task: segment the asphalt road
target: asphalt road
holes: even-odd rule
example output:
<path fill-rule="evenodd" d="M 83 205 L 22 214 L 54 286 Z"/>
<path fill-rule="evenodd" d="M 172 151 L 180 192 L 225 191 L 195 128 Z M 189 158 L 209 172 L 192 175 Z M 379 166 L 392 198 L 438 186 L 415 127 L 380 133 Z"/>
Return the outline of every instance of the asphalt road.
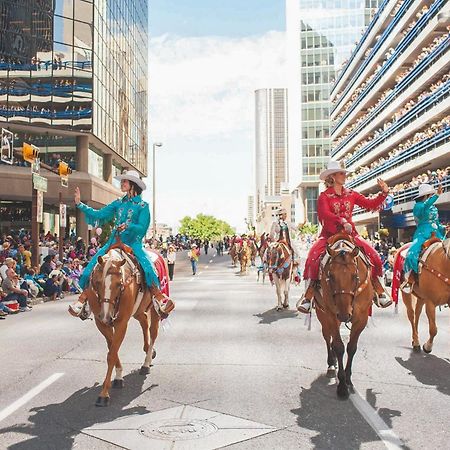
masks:
<path fill-rule="evenodd" d="M 281 312 L 275 312 L 275 290 L 268 284 L 257 283 L 254 269 L 246 276 L 240 276 L 230 267 L 228 257 L 202 256 L 197 277 L 191 277 L 185 254 L 179 254 L 171 293 L 177 305 L 166 330 L 161 332 L 156 345 L 158 354 L 150 375 L 144 377 L 136 373 L 144 359 L 140 326 L 133 319 L 121 350 L 125 384 L 124 390 L 112 390 L 111 405 L 105 409 L 94 406 L 105 373 L 106 346 L 92 321 L 81 322 L 65 312 L 70 299 L 35 306 L 32 312 L 12 316 L 1 322 L 0 447 L 19 450 L 44 449 L 182 448 L 199 450 L 227 445 L 234 449 L 379 449 L 388 448 L 433 449 L 448 448 L 450 415 L 449 309 L 438 313 L 439 331 L 432 354 L 413 354 L 410 349 L 410 331 L 403 305 L 397 315 L 393 309 L 376 310 L 374 320 L 362 335 L 354 364 L 353 380 L 357 393 L 344 402 L 336 398 L 334 381 L 326 377 L 326 351 L 317 320 L 313 319 L 311 332 L 293 308 L 302 288 L 291 289 L 291 309 Z M 138 424 L 146 417 L 159 418 L 171 411 L 183 411 L 192 419 L 189 423 L 173 422 L 160 427 L 159 432 L 181 436 L 180 443 L 152 441 L 148 429 Z M 427 336 L 424 319 L 421 324 L 421 342 Z M 201 421 L 212 415 L 221 420 Z M 197 431 L 211 436 L 196 438 Z M 90 432 L 88 428 L 105 429 L 101 432 Z M 117 423 L 128 424 L 120 431 Z"/>

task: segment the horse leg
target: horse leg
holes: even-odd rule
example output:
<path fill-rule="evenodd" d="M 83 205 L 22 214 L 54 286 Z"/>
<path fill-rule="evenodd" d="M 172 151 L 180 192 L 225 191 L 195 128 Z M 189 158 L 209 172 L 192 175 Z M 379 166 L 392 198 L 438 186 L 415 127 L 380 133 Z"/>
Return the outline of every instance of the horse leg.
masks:
<path fill-rule="evenodd" d="M 153 306 L 152 306 L 150 310 L 150 322 L 149 333 L 150 337 L 149 340 L 149 344 L 143 366 L 141 368 L 139 373 L 142 375 L 146 375 L 150 373 L 150 366 L 152 361 L 156 356 L 156 352 L 154 349 L 154 344 L 158 335 L 159 328 L 160 318 L 157 313 Z"/>
<path fill-rule="evenodd" d="M 274 274 L 274 278 L 276 277 L 275 282 L 277 298 L 277 308 L 276 306 L 277 311 L 281 310 L 282 308 L 282 291 L 281 284 L 282 280 L 275 276 Z"/>
<path fill-rule="evenodd" d="M 327 351 L 327 365 L 328 367 L 326 376 L 333 379 L 336 375 L 336 356 L 333 349 L 331 345 L 331 337 L 330 330 L 331 328 L 329 319 L 325 313 L 321 310 L 317 308 L 316 312 L 318 319 L 321 324 L 322 331 L 322 335 L 326 343 Z"/>
<path fill-rule="evenodd" d="M 351 380 L 352 372 L 352 364 L 354 356 L 357 350 L 357 346 L 360 334 L 364 329 L 367 323 L 368 315 L 365 319 L 356 321 L 352 323 L 350 338 L 347 347 L 347 361 L 345 371 L 345 377 L 347 386 L 350 387 L 350 390 L 353 391 L 352 387 L 353 385 Z"/>
<path fill-rule="evenodd" d="M 128 322 L 127 324 L 127 320 L 121 320 L 116 323 L 112 340 L 107 357 L 107 362 L 108 366 L 106 375 L 103 384 L 102 390 L 96 402 L 96 406 L 108 406 L 110 397 L 109 395 L 109 391 L 111 387 L 111 379 L 113 368 L 119 364 L 120 369 L 122 369 L 118 355 L 118 351 L 122 343 L 126 333 Z"/>
<path fill-rule="evenodd" d="M 411 326 L 412 332 L 412 345 L 414 351 L 420 351 L 420 347 L 418 339 L 418 334 L 417 330 L 415 326 L 415 317 L 413 305 L 413 295 L 402 292 L 402 299 L 407 311 L 407 315 Z"/>
<path fill-rule="evenodd" d="M 418 329 L 420 316 L 424 305 L 424 301 L 420 298 L 416 296 L 416 302 L 414 314 L 414 327 L 413 332 L 416 334 L 413 334 L 413 350 L 421 352 L 420 351 L 419 333 Z"/>
<path fill-rule="evenodd" d="M 349 392 L 348 387 L 346 383 L 346 377 L 344 368 L 343 359 L 345 351 L 345 348 L 339 332 L 339 327 L 337 322 L 336 322 L 332 340 L 332 348 L 337 358 L 338 364 L 338 370 L 337 377 L 338 379 L 337 394 L 340 399 L 347 399 L 349 396 Z"/>
<path fill-rule="evenodd" d="M 284 299 L 283 306 L 284 308 L 288 308 L 289 306 L 289 292 L 290 280 L 288 279 L 284 281 L 285 285 L 284 286 Z"/>
<path fill-rule="evenodd" d="M 427 353 L 431 353 L 433 345 L 433 340 L 437 333 L 436 318 L 436 307 L 431 301 L 427 301 L 426 306 L 426 313 L 428 318 L 429 326 L 429 339 L 423 346 L 423 350 Z"/>

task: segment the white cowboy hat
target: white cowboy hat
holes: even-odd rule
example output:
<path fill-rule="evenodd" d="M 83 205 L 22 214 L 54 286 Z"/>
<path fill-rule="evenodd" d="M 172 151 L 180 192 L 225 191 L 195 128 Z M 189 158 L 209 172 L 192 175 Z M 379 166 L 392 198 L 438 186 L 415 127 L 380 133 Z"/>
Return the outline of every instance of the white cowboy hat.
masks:
<path fill-rule="evenodd" d="M 116 175 L 115 179 L 120 181 L 121 180 L 127 180 L 131 181 L 135 183 L 143 190 L 145 190 L 146 186 L 144 182 L 140 177 L 138 172 L 134 170 L 129 170 L 117 176 Z"/>
<path fill-rule="evenodd" d="M 338 161 L 330 160 L 328 163 L 327 168 L 320 173 L 319 177 L 321 180 L 325 180 L 328 176 L 334 173 L 342 172 L 349 173 L 350 171 L 342 167 L 340 163 Z"/>
<path fill-rule="evenodd" d="M 429 184 L 425 183 L 424 183 L 420 185 L 418 191 L 418 195 L 414 198 L 417 199 L 426 195 L 433 194 L 435 194 L 435 190 L 434 187 Z"/>
<path fill-rule="evenodd" d="M 281 207 L 277 209 L 277 215 L 282 215 L 280 214 L 286 213 L 287 215 L 287 211 L 286 208 Z"/>

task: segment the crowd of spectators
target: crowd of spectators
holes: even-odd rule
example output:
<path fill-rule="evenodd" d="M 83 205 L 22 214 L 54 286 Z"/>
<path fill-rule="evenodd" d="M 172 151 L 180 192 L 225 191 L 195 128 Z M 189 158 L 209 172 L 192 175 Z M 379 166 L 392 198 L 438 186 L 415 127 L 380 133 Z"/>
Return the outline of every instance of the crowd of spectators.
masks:
<path fill-rule="evenodd" d="M 417 187 L 423 183 L 441 183 L 444 181 L 449 179 L 450 175 L 450 166 L 445 168 L 439 169 L 433 171 L 429 170 L 412 178 L 410 181 L 399 183 L 392 187 L 390 191 L 395 194 L 400 193 L 408 189 Z"/>
<path fill-rule="evenodd" d="M 377 64 L 372 74 L 366 78 L 364 80 L 353 92 L 348 102 L 343 107 L 339 115 L 334 118 L 334 124 L 338 123 L 366 88 L 395 52 L 395 48 L 389 48 L 385 54 L 382 62 Z M 395 78 L 396 84 L 400 83 L 408 74 L 416 68 L 419 63 L 444 41 L 447 39 L 450 33 L 450 26 L 447 26 L 447 31 L 444 33 L 434 38 L 432 42 L 427 46 L 423 47 L 421 52 L 419 55 L 408 68 L 398 74 Z M 336 103 L 342 94 L 342 92 L 333 98 L 333 103 Z"/>
<path fill-rule="evenodd" d="M 419 132 L 415 133 L 413 137 L 402 142 L 395 148 L 389 151 L 386 155 L 382 156 L 368 165 L 358 167 L 355 171 L 350 174 L 347 179 L 349 182 L 354 180 L 361 176 L 393 159 L 393 158 L 409 149 L 419 143 L 433 137 L 441 131 L 450 127 L 450 114 L 442 119 L 427 126 Z M 355 153 L 349 153 L 343 158 L 344 162 L 350 158 Z"/>
<path fill-rule="evenodd" d="M 409 111 L 421 102 L 425 100 L 431 95 L 443 86 L 450 81 L 450 74 L 444 74 L 440 79 L 430 85 L 427 89 L 423 91 L 417 96 L 409 100 L 397 111 L 391 116 L 390 120 L 387 121 L 371 135 L 366 139 L 358 144 L 354 149 L 356 152 L 397 122 Z M 335 147 L 338 147 L 344 140 L 348 138 L 361 123 L 368 122 L 371 114 L 391 93 L 394 90 L 389 88 L 383 92 L 375 103 L 366 109 L 368 110 L 345 129 L 345 130 L 335 142 Z"/>

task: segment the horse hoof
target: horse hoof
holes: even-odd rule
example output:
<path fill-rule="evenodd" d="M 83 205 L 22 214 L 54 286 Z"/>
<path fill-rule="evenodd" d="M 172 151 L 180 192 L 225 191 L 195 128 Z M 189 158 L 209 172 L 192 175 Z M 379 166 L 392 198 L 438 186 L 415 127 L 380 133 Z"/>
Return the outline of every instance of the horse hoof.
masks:
<path fill-rule="evenodd" d="M 337 395 L 339 399 L 343 400 L 347 400 L 349 397 L 349 391 L 347 385 L 344 383 L 340 383 L 337 388 Z"/>
<path fill-rule="evenodd" d="M 122 379 L 114 379 L 112 382 L 112 388 L 118 389 L 122 389 L 124 386 L 124 380 Z"/>
<path fill-rule="evenodd" d="M 336 376 L 336 369 L 333 367 L 329 367 L 331 368 L 328 368 L 326 375 L 329 378 L 335 378 Z"/>
<path fill-rule="evenodd" d="M 152 354 L 152 359 L 155 359 L 157 354 L 155 349 L 153 349 Z"/>
<path fill-rule="evenodd" d="M 103 397 L 99 396 L 95 404 L 98 407 L 104 407 L 109 406 L 110 400 L 110 398 L 108 397 Z"/>
<path fill-rule="evenodd" d="M 148 367 L 142 366 L 140 369 L 139 374 L 142 375 L 148 375 L 150 372 L 150 367 Z"/>
<path fill-rule="evenodd" d="M 428 354 L 430 354 L 432 351 L 432 349 L 428 350 L 425 346 L 425 343 L 422 347 L 423 351 Z"/>
<path fill-rule="evenodd" d="M 276 311 L 281 311 L 282 309 L 282 307 L 277 306 L 276 309 Z"/>
<path fill-rule="evenodd" d="M 414 345 L 413 347 L 413 351 L 417 353 L 420 353 L 421 352 L 421 348 L 420 345 Z"/>
<path fill-rule="evenodd" d="M 289 308 L 289 304 L 284 304 L 283 307 L 285 309 Z"/>

